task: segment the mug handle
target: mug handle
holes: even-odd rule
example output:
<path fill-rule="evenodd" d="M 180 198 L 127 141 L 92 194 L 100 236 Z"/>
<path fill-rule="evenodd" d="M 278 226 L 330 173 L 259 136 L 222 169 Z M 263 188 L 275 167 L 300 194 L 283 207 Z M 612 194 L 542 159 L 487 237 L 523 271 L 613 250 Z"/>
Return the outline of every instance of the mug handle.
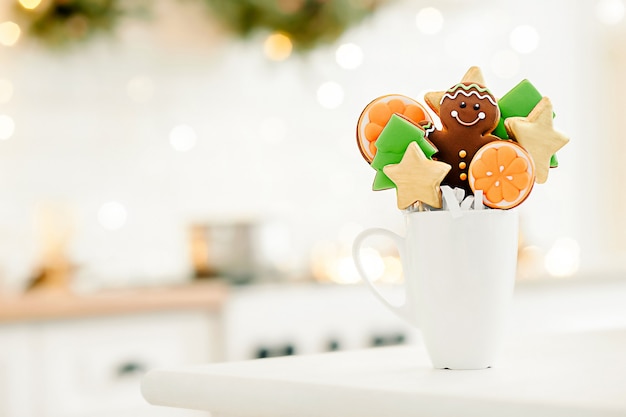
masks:
<path fill-rule="evenodd" d="M 375 296 L 381 302 L 401 318 L 409 322 L 412 326 L 417 326 L 416 318 L 410 313 L 410 307 L 408 301 L 405 277 L 404 293 L 405 291 L 404 304 L 396 305 L 388 301 L 376 287 L 363 266 L 361 259 L 361 249 L 366 239 L 376 235 L 385 237 L 393 241 L 397 248 L 406 274 L 406 268 L 404 267 L 405 253 L 405 239 L 397 234 L 385 229 L 379 228 L 372 228 L 361 232 L 355 239 L 353 243 L 352 256 L 357 270 L 362 279 Z"/>

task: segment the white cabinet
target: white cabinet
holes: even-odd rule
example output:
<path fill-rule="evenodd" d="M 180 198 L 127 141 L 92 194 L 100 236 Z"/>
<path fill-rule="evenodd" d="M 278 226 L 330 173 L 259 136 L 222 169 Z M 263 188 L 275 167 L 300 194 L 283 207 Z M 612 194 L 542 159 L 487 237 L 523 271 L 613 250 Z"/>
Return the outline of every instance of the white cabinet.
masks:
<path fill-rule="evenodd" d="M 214 349 L 216 326 L 215 316 L 206 311 L 173 311 L 45 321 L 0 326 L 0 417 L 116 417 L 125 416 L 142 417 L 207 416 L 203 413 L 149 406 L 142 397 L 139 386 L 140 378 L 148 369 L 178 365 L 207 363 L 215 359 Z"/>
<path fill-rule="evenodd" d="M 335 350 L 351 350 L 383 345 L 414 342 L 419 336 L 416 330 L 403 322 L 383 305 L 363 286 L 345 286 L 309 284 L 289 285 L 250 286 L 233 289 L 222 311 L 224 335 L 224 360 L 231 361 L 292 354 L 309 354 Z M 399 288 L 390 287 L 382 288 L 394 301 L 402 295 Z"/>
<path fill-rule="evenodd" d="M 42 369 L 44 394 L 42 401 L 48 417 L 64 417 L 94 415 L 117 415 L 124 410 L 138 407 L 145 404 L 139 392 L 140 377 L 149 369 L 180 364 L 205 363 L 212 359 L 209 332 L 213 324 L 206 314 L 195 312 L 170 312 L 164 313 L 76 320 L 54 323 L 43 328 L 42 349 L 45 355 Z"/>
<path fill-rule="evenodd" d="M 36 356 L 35 352 L 38 341 L 38 334 L 32 326 L 13 324 L 0 327 L 0 417 L 29 417 L 40 416 L 32 388 L 35 384 L 36 378 Z"/>

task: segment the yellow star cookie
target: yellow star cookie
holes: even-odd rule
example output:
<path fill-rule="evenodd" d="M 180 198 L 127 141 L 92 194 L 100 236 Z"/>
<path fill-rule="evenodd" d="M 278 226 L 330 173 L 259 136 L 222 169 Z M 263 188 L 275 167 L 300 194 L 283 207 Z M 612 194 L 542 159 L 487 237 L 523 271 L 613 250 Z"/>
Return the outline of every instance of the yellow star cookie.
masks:
<path fill-rule="evenodd" d="M 417 201 L 421 201 L 435 208 L 441 208 L 442 202 L 440 184 L 452 167 L 444 162 L 429 160 L 425 155 L 416 142 L 411 142 L 408 147 L 400 163 L 387 165 L 383 169 L 384 173 L 396 184 L 397 190 L 397 204 L 399 209 L 405 209 Z"/>
<path fill-rule="evenodd" d="M 471 66 L 463 77 L 461 83 L 471 84 L 474 83 L 479 84 L 485 87 L 485 82 L 484 77 L 480 68 L 476 66 Z"/>
<path fill-rule="evenodd" d="M 435 91 L 433 92 L 427 92 L 424 96 L 424 100 L 431 109 L 439 116 L 440 114 L 440 107 L 441 101 L 446 91 Z"/>
<path fill-rule="evenodd" d="M 531 156 L 535 165 L 536 183 L 546 183 L 550 166 L 550 162 L 551 156 L 568 143 L 569 139 L 561 133 L 554 130 L 553 125 L 553 111 L 551 102 L 547 97 L 543 97 L 542 99 L 526 117 L 510 117 L 505 120 L 505 127 L 510 137 L 514 138 Z"/>
<path fill-rule="evenodd" d="M 474 83 L 484 86 L 485 84 L 484 78 L 482 72 L 480 68 L 476 66 L 472 66 L 465 74 L 460 82 L 461 83 L 471 84 Z M 440 114 L 440 108 L 441 100 L 446 92 L 447 91 L 435 91 L 433 92 L 429 92 L 424 95 L 424 100 L 433 111 L 438 115 Z"/>

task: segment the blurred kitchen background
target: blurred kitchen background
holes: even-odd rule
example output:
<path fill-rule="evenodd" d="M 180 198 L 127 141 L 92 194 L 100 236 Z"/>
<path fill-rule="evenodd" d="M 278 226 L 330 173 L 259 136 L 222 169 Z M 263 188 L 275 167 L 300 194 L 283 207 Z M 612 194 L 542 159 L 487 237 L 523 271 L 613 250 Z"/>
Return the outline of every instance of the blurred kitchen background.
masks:
<path fill-rule="evenodd" d="M 626 117 L 626 28 L 624 0 L 545 1 L 259 0 L 216 1 L 206 0 L 1 0 L 0 15 L 0 417 L 62 416 L 182 415 L 144 405 L 138 391 L 138 377 L 150 367 L 337 350 L 408 342 L 418 337 L 383 309 L 360 285 L 349 254 L 353 237 L 366 227 L 385 227 L 402 234 L 403 222 L 393 191 L 371 192 L 374 173 L 357 150 L 355 132 L 358 115 L 370 100 L 392 92 L 420 99 L 425 91 L 445 89 L 457 83 L 472 64 L 482 67 L 488 87 L 500 97 L 525 77 L 554 102 L 556 128 L 569 134 L 571 143 L 558 153 L 560 164 L 521 207 L 519 282 L 550 282 L 620 276 L 626 267 L 623 166 L 626 151 L 621 124 Z M 402 275 L 396 255 L 383 246 L 366 255 L 383 281 L 398 282 Z"/>

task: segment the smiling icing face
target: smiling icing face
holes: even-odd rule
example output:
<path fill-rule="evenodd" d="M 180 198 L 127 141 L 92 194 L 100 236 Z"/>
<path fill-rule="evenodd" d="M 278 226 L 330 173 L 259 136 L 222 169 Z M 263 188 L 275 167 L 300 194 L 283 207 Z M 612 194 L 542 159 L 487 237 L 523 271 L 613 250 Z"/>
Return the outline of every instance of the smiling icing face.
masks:
<path fill-rule="evenodd" d="M 482 135 L 491 132 L 497 124 L 500 116 L 499 109 L 495 99 L 489 90 L 476 84 L 468 84 L 460 83 L 455 86 L 446 92 L 441 100 L 440 115 L 442 123 L 450 130 L 455 131 L 459 129 L 471 129 L 475 134 Z"/>

